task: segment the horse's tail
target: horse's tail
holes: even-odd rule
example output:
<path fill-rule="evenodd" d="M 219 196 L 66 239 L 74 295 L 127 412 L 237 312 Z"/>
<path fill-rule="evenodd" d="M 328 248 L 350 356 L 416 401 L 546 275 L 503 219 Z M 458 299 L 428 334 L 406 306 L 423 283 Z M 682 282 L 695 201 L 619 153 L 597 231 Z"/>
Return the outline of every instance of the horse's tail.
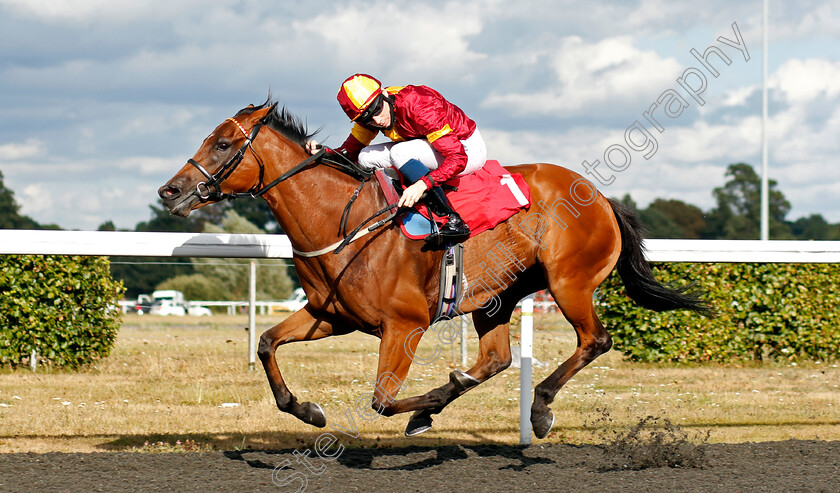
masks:
<path fill-rule="evenodd" d="M 701 298 L 698 293 L 690 291 L 691 287 L 667 287 L 656 280 L 650 267 L 644 256 L 642 244 L 642 228 L 634 211 L 611 198 L 609 201 L 619 226 L 622 243 L 622 248 L 617 265 L 617 269 L 625 287 L 627 295 L 638 304 L 646 308 L 659 312 L 680 309 L 687 309 L 709 317 L 714 316 L 714 312 L 711 306 Z"/>

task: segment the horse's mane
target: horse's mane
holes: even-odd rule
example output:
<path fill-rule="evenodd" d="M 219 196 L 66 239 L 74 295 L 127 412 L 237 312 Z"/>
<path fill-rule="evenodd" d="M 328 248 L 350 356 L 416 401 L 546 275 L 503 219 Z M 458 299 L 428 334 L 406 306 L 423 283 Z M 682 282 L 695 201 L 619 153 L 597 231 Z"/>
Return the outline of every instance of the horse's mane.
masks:
<path fill-rule="evenodd" d="M 310 133 L 301 118 L 289 112 L 285 106 L 278 107 L 276 102 L 269 96 L 265 103 L 258 106 L 251 106 L 244 108 L 237 113 L 236 116 L 246 115 L 270 106 L 274 107 L 265 117 L 264 124 L 283 135 L 295 143 L 305 148 L 306 142 L 318 133 L 320 129 Z"/>

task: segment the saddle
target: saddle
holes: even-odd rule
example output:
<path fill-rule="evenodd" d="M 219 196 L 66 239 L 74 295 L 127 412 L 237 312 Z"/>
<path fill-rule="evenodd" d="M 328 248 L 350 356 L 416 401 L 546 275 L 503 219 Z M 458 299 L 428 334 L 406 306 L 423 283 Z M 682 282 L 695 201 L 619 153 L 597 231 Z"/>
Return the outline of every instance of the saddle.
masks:
<path fill-rule="evenodd" d="M 530 188 L 520 174 L 509 172 L 494 160 L 488 160 L 482 168 L 471 174 L 454 177 L 441 185 L 453 207 L 470 228 L 470 238 L 496 226 L 521 210 L 529 208 L 531 199 Z M 403 234 L 413 240 L 422 240 L 434 231 L 437 226 L 445 222 L 445 218 L 433 215 L 421 201 L 410 211 L 401 216 L 400 225 Z M 389 204 L 395 204 L 399 199 L 402 188 L 400 181 L 395 182 L 383 170 L 378 170 L 375 175 Z"/>
<path fill-rule="evenodd" d="M 530 188 L 519 173 L 508 173 L 497 161 L 488 160 L 484 167 L 472 174 L 455 177 L 441 185 L 454 208 L 470 228 L 472 237 L 494 227 L 519 211 L 530 206 Z M 463 244 L 459 243 L 447 248 L 441 263 L 438 303 L 432 322 L 453 318 L 463 296 L 461 280 L 463 276 Z M 405 236 L 413 240 L 423 240 L 447 220 L 433 214 L 421 201 L 400 217 L 400 228 Z M 398 203 L 402 189 L 401 182 L 392 179 L 382 170 L 376 170 L 375 176 L 389 205 Z"/>

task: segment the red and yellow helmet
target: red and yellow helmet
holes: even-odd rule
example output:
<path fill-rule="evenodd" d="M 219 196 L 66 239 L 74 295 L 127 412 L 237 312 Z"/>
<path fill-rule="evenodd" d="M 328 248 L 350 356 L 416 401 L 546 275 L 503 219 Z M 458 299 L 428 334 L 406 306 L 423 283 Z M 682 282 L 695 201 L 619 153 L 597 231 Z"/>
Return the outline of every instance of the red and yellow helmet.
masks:
<path fill-rule="evenodd" d="M 377 99 L 381 95 L 382 89 L 381 83 L 375 78 L 366 74 L 355 74 L 345 80 L 341 86 L 337 96 L 338 101 L 340 105 L 349 118 L 353 121 L 357 120 Z"/>

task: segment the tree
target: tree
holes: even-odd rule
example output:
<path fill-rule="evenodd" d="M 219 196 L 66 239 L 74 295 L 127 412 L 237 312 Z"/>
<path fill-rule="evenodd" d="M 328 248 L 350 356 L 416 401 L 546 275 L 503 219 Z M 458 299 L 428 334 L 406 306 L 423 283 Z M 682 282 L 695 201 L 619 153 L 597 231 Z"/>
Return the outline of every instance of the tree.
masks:
<path fill-rule="evenodd" d="M 637 211 L 640 222 L 644 229 L 645 238 L 684 238 L 684 231 L 672 220 L 670 216 L 659 209 L 649 207 L 640 211 L 629 194 L 625 194 L 620 201 L 625 206 Z"/>
<path fill-rule="evenodd" d="M 181 275 L 188 275 L 194 272 L 193 266 L 188 259 L 182 258 L 162 259 L 155 257 L 122 257 L 112 259 L 111 266 L 111 274 L 115 279 L 122 280 L 126 290 L 126 297 L 135 298 L 140 294 L 152 292 L 157 285 L 169 278 Z M 191 216 L 186 219 L 172 215 L 158 200 L 159 206 L 150 205 L 151 217 L 149 221 L 138 223 L 135 230 L 139 232 L 200 232 L 200 222 Z M 109 227 L 110 221 L 103 224 L 100 229 Z"/>
<path fill-rule="evenodd" d="M 99 225 L 97 231 L 117 231 L 117 229 L 115 225 L 112 220 L 109 220 Z"/>
<path fill-rule="evenodd" d="M 282 234 L 283 232 L 266 201 L 261 198 L 241 198 L 233 200 L 214 203 L 195 210 L 190 217 L 203 226 L 208 223 L 218 225 L 222 224 L 226 213 L 231 210 L 235 211 L 238 215 L 254 225 L 261 230 L 270 234 Z"/>
<path fill-rule="evenodd" d="M 619 202 L 626 207 L 630 208 L 635 211 L 638 211 L 637 205 L 636 203 L 629 194 L 625 194 L 621 199 L 618 199 Z"/>
<path fill-rule="evenodd" d="M 267 202 L 261 199 L 246 199 L 236 200 L 231 203 L 231 209 L 244 218 L 266 232 L 272 234 L 283 234 L 282 229 L 273 214 Z"/>
<path fill-rule="evenodd" d="M 681 232 L 681 236 L 672 236 L 676 238 L 696 239 L 702 237 L 702 233 L 706 228 L 706 222 L 703 211 L 699 207 L 674 199 L 669 200 L 661 199 L 656 199 L 647 208 L 648 211 L 657 211 L 668 218 Z"/>
<path fill-rule="evenodd" d="M 819 214 L 813 214 L 806 218 L 800 218 L 790 224 L 791 231 L 796 239 L 809 240 L 836 240 L 840 239 L 840 225 L 831 225 Z"/>
<path fill-rule="evenodd" d="M 16 201 L 13 192 L 5 186 L 2 172 L 0 172 L 0 229 L 42 229 L 39 224 L 30 218 L 19 214 L 20 206 Z"/>
<path fill-rule="evenodd" d="M 205 221 L 192 214 L 186 218 L 181 218 L 170 213 L 163 205 L 161 199 L 158 199 L 157 205 L 149 205 L 152 212 L 151 219 L 146 222 L 137 223 L 135 230 L 146 232 L 200 232 Z"/>
<path fill-rule="evenodd" d="M 232 259 L 197 258 L 192 261 L 196 273 L 211 281 L 211 283 L 221 288 L 225 300 L 247 300 L 249 288 L 249 259 Z M 285 299 L 291 294 L 293 284 L 288 274 L 287 260 L 260 260 L 257 276 L 258 283 L 257 294 L 258 299 L 267 300 Z M 226 212 L 221 227 L 207 222 L 204 226 L 204 232 L 211 233 L 227 233 L 260 234 L 265 232 L 241 216 L 230 208 Z M 205 285 L 198 277 L 191 277 L 192 282 Z M 165 287 L 161 284 L 159 288 Z"/>
<path fill-rule="evenodd" d="M 646 238 L 684 238 L 684 232 L 670 217 L 659 210 L 648 207 L 648 208 L 639 211 L 639 219 L 643 226 L 645 231 Z"/>
<path fill-rule="evenodd" d="M 709 213 L 708 226 L 704 234 L 705 237 L 725 239 L 760 239 L 760 179 L 750 164 L 743 163 L 729 164 L 726 175 L 732 178 L 722 187 L 715 188 L 713 194 L 718 206 Z M 777 181 L 769 179 L 769 232 L 771 238 L 779 239 L 791 237 L 790 229 L 785 222 L 785 217 L 791 207 L 781 191 L 775 189 Z"/>
<path fill-rule="evenodd" d="M 212 279 L 202 274 L 191 274 L 189 275 L 181 275 L 173 277 L 164 281 L 157 286 L 157 289 L 176 290 L 181 291 L 184 295 L 185 299 L 190 300 L 217 301 L 227 299 L 227 294 L 224 286 Z"/>
<path fill-rule="evenodd" d="M 241 209 L 247 211 L 248 216 L 256 220 L 273 225 L 274 230 L 269 232 L 282 232 L 264 200 L 241 199 L 230 202 L 210 204 L 193 211 L 187 219 L 172 215 L 158 199 L 157 205 L 150 205 L 151 215 L 149 220 L 137 224 L 135 230 L 146 232 L 218 232 L 263 233 L 264 231 L 234 211 Z M 165 281 L 176 278 L 180 286 L 189 281 L 183 278 L 196 274 L 196 266 L 203 262 L 180 258 L 162 260 L 157 258 L 141 257 L 127 257 L 114 260 L 111 265 L 112 274 L 115 278 L 123 280 L 127 296 L 132 297 L 166 286 Z M 244 274 L 239 280 L 244 282 L 245 296 L 247 296 L 247 274 L 245 267 L 240 267 Z M 284 299 L 291 291 L 291 286 L 286 290 L 284 282 L 278 284 Z M 243 299 L 239 289 L 230 299 Z M 111 221 L 102 224 L 99 229 L 112 227 Z M 197 293 L 207 294 L 208 290 L 196 288 Z M 224 263 L 239 263 L 244 262 L 240 259 Z M 210 259 L 209 262 L 220 263 L 221 259 Z M 224 225 L 228 221 L 231 228 L 214 226 Z M 275 294 L 273 290 L 263 295 Z M 287 274 L 287 269 L 283 268 L 284 274 Z M 227 217 L 232 212 L 235 216 Z M 261 262 L 265 266 L 270 264 Z"/>

